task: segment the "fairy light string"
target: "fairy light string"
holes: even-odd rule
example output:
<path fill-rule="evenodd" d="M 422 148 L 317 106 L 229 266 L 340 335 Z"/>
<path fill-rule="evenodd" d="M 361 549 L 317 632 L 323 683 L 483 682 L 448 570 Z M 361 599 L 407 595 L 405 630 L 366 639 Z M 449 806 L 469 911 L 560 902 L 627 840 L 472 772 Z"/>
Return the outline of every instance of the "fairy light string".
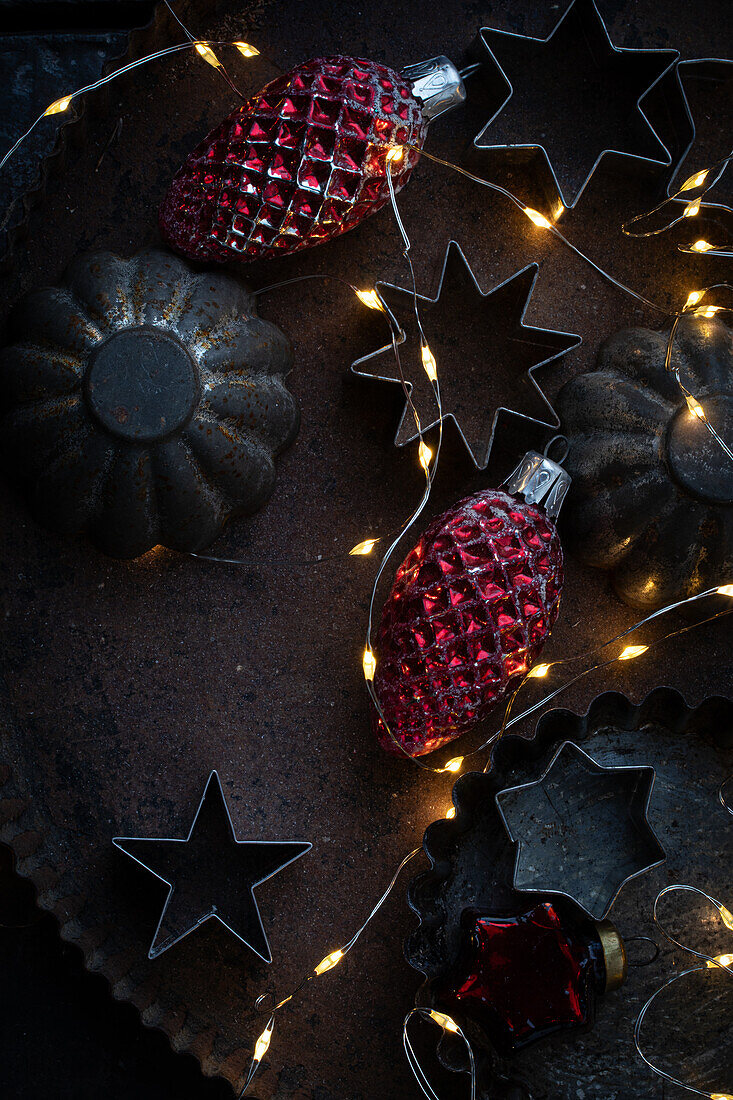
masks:
<path fill-rule="evenodd" d="M 312 981 L 333 970 L 349 953 L 391 894 L 404 867 L 421 852 L 423 848 L 419 847 L 409 852 L 401 861 L 384 892 L 373 907 L 365 920 L 350 939 L 340 947 L 330 952 L 310 971 L 301 980 L 292 991 L 280 1000 L 276 1000 L 273 993 L 269 991 L 260 995 L 255 1002 L 255 1009 L 260 1009 L 267 1000 L 271 1001 L 272 1007 L 266 1025 L 256 1040 L 253 1053 L 243 1087 L 238 1095 L 240 1099 L 245 1096 L 257 1073 L 263 1059 L 269 1048 L 274 1030 L 276 1015 L 299 993 Z"/>
<path fill-rule="evenodd" d="M 711 166 L 698 171 L 688 178 L 676 191 L 654 207 L 628 220 L 622 227 L 622 231 L 626 236 L 637 239 L 644 239 L 661 235 L 688 219 L 697 217 L 703 209 L 702 201 L 708 193 L 718 182 L 733 159 L 733 150 Z M 633 229 L 641 224 L 680 200 L 691 191 L 698 192 L 695 197 L 687 202 L 680 214 L 651 229 Z M 718 245 L 712 244 L 703 239 L 699 239 L 690 245 L 678 245 L 679 250 L 687 253 L 728 254 L 731 246 L 731 241 Z M 733 211 L 728 205 L 716 204 L 718 208 L 732 215 Z"/>
<path fill-rule="evenodd" d="M 662 1080 L 708 1100 L 733 1100 L 733 1095 L 727 1092 L 713 1091 L 700 1088 L 673 1075 L 654 1062 L 646 1052 L 642 1040 L 643 1025 L 648 1012 L 662 994 L 669 988 L 690 975 L 714 969 L 733 979 L 733 953 L 725 953 L 714 956 L 696 950 L 672 935 L 659 917 L 659 904 L 664 897 L 677 893 L 690 893 L 698 896 L 714 909 L 727 930 L 733 931 L 733 915 L 725 905 L 702 889 L 688 884 L 671 884 L 661 890 L 656 896 L 653 907 L 653 922 L 666 940 L 684 953 L 698 960 L 698 964 L 687 968 L 672 975 L 648 998 L 637 1016 L 634 1031 L 634 1043 L 637 1054 L 650 1070 Z M 731 808 L 724 803 L 726 809 L 731 813 Z"/>

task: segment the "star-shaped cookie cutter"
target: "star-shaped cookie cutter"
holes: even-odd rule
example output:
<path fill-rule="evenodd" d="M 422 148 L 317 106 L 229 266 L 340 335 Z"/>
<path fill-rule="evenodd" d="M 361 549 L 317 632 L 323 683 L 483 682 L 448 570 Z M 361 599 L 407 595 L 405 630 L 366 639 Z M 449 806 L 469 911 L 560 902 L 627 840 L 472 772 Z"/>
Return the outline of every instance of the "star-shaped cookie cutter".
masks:
<path fill-rule="evenodd" d="M 486 291 L 482 290 L 460 246 L 452 239 L 447 247 L 435 298 L 418 294 L 417 298 L 432 351 L 436 356 L 443 400 L 443 419 L 452 421 L 476 468 L 483 471 L 488 465 L 500 414 L 513 415 L 547 429 L 556 430 L 560 425 L 559 418 L 535 378 L 535 371 L 557 359 L 582 342 L 579 335 L 525 325 L 524 320 L 538 275 L 539 265 L 533 262 Z M 461 326 L 451 317 L 450 346 L 444 351 L 429 323 L 429 309 L 439 304 L 446 286 L 448 271 L 452 280 L 462 276 L 477 296 L 484 310 L 493 311 L 502 320 L 509 314 L 513 322 L 512 333 L 506 334 L 505 343 L 512 343 L 525 359 L 532 345 L 538 349 L 532 365 L 521 374 L 529 381 L 531 397 L 545 416 L 536 416 L 500 404 L 490 413 L 490 405 L 483 406 L 473 398 L 466 406 L 466 417 L 491 423 L 486 440 L 483 429 L 468 433 L 461 421 L 461 416 L 451 405 L 451 385 L 463 377 L 466 357 L 461 351 Z M 416 325 L 410 320 L 411 335 L 404 330 L 393 298 L 405 298 L 405 316 L 414 316 L 413 291 L 389 283 L 377 281 L 376 291 L 384 308 L 399 331 L 396 343 L 401 347 L 410 342 L 414 345 L 410 355 L 401 355 L 402 367 L 412 400 L 418 411 L 423 433 L 439 425 L 439 418 L 432 388 L 422 366 Z M 400 374 L 394 359 L 394 347 L 389 343 L 354 361 L 350 369 L 355 376 L 401 386 Z M 404 446 L 419 437 L 406 399 L 394 440 L 396 446 Z M 492 357 L 497 358 L 495 340 L 485 352 L 485 375 L 488 392 L 491 384 Z M 383 361 L 390 363 L 391 371 L 373 365 Z M 495 334 L 499 333 L 499 322 L 493 321 Z"/>
<path fill-rule="evenodd" d="M 664 862 L 666 854 L 649 822 L 649 806 L 656 772 L 652 766 L 602 766 L 573 742 L 565 741 L 559 746 L 542 775 L 537 780 L 499 791 L 494 800 L 510 840 L 517 845 L 513 884 L 517 891 L 561 896 L 570 899 L 594 920 L 605 919 L 621 889 L 631 880 Z"/>
<path fill-rule="evenodd" d="M 168 886 L 168 894 L 148 954 L 151 961 L 213 917 L 265 962 L 272 962 L 272 955 L 253 890 L 309 851 L 312 845 L 308 842 L 238 840 L 218 773 L 212 770 L 187 837 L 183 839 L 115 837 L 111 843 Z"/>
<path fill-rule="evenodd" d="M 474 140 L 474 146 L 481 150 L 501 150 L 523 162 L 536 153 L 544 160 L 556 195 L 552 201 L 554 217 L 575 206 L 603 158 L 610 154 L 661 169 L 673 167 L 672 154 L 659 136 L 642 105 L 645 99 L 672 68 L 680 56 L 678 50 L 620 48 L 614 45 L 594 0 L 573 0 L 549 35 L 542 38 L 484 27 L 479 30 L 479 41 L 490 63 L 486 74 L 491 90 L 503 97 L 499 106 Z M 564 173 L 554 164 L 541 133 L 530 135 L 533 140 L 510 143 L 493 140 L 490 130 L 516 92 L 505 68 L 515 67 L 496 57 L 519 47 L 524 55 L 530 51 L 552 53 L 565 35 L 575 36 L 587 49 L 586 62 L 599 68 L 601 57 L 610 68 L 623 65 L 627 75 L 616 83 L 622 90 L 624 83 L 634 80 L 634 98 L 630 121 L 640 130 L 634 138 L 639 147 L 636 152 L 610 146 L 601 149 L 579 185 L 561 182 L 560 176 L 569 177 L 570 168 Z M 545 115 L 537 127 L 551 125 L 553 108 L 551 99 L 544 98 Z M 515 58 L 517 68 L 529 71 L 527 79 L 537 79 L 526 57 L 522 64 Z M 572 68 L 572 60 L 565 58 L 564 69 Z M 620 99 L 620 92 L 609 101 L 615 103 Z M 557 67 L 558 82 L 565 79 Z M 587 104 L 580 104 L 580 110 L 587 113 Z M 556 114 L 564 116 L 566 110 L 560 109 Z M 684 108 L 679 87 L 680 103 Z"/>

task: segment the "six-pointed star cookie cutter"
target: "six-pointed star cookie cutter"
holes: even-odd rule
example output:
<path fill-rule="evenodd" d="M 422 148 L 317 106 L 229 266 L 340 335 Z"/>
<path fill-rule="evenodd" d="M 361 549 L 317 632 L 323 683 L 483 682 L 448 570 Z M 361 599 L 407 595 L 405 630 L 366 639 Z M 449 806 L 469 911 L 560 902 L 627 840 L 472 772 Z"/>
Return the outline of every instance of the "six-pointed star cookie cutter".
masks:
<path fill-rule="evenodd" d="M 549 430 L 557 430 L 560 426 L 560 419 L 534 376 L 536 371 L 561 357 L 581 344 L 583 339 L 578 335 L 556 330 L 544 329 L 524 324 L 524 319 L 530 304 L 540 268 L 536 262 L 530 263 L 487 290 L 483 291 L 460 245 L 454 240 L 450 240 L 446 248 L 437 289 L 434 298 L 417 293 L 417 301 L 427 307 L 438 303 L 443 291 L 449 259 L 453 249 L 462 262 L 480 299 L 486 300 L 515 281 L 527 278 L 526 297 L 518 317 L 517 333 L 553 336 L 569 341 L 567 346 L 560 348 L 532 365 L 525 373 L 536 395 L 547 410 L 548 416 L 545 420 L 503 405 L 494 408 L 489 435 L 481 458 L 477 458 L 455 414 L 450 411 L 443 413 L 443 421 L 451 420 L 476 469 L 485 471 L 490 459 L 500 414 L 516 416 L 527 422 Z M 391 342 L 352 362 L 350 370 L 355 376 L 399 386 L 399 379 L 359 368 L 380 357 L 392 354 L 393 346 Z M 384 309 L 397 333 L 396 342 L 399 347 L 405 343 L 407 336 L 385 298 L 384 292 L 398 292 L 413 301 L 413 291 L 384 281 L 376 281 L 375 288 Z M 394 440 L 395 446 L 404 446 L 417 439 L 417 431 L 398 444 L 405 418 L 411 415 L 406 399 Z M 434 428 L 440 423 L 436 414 L 434 419 L 427 418 L 421 425 L 423 434 Z M 407 389 L 411 394 L 414 386 L 406 376 Z"/>
<path fill-rule="evenodd" d="M 472 142 L 477 150 L 502 150 L 507 156 L 525 162 L 528 154 L 537 153 L 543 158 L 557 194 L 554 216 L 574 207 L 585 190 L 602 159 L 608 154 L 634 160 L 639 164 L 659 169 L 672 168 L 673 155 L 657 132 L 642 104 L 667 75 L 672 72 L 676 87 L 667 108 L 679 125 L 687 111 L 687 105 L 675 67 L 680 52 L 673 49 L 633 49 L 615 46 L 594 0 L 573 0 L 546 39 L 484 26 L 478 32 L 478 48 L 486 54 L 490 65 L 481 68 L 490 90 L 503 97 L 499 106 Z M 487 40 L 489 36 L 510 40 L 549 44 L 567 19 L 575 19 L 607 48 L 607 57 L 627 55 L 646 55 L 650 59 L 668 60 L 662 71 L 650 76 L 650 82 L 636 100 L 634 106 L 644 125 L 643 136 L 647 143 L 644 153 L 634 153 L 610 147 L 601 150 L 574 196 L 566 195 L 546 147 L 537 140 L 509 144 L 492 142 L 490 131 L 492 125 L 514 94 L 514 87 Z"/>
<path fill-rule="evenodd" d="M 496 807 L 510 840 L 517 845 L 512 886 L 518 891 L 554 895 L 569 899 L 594 920 L 604 919 L 626 883 L 663 863 L 667 856 L 649 821 L 649 808 L 656 770 L 651 766 L 602 766 L 572 741 L 561 742 L 541 776 L 535 780 L 499 791 L 495 797 Z M 558 873 L 566 874 L 566 888 L 557 887 Z M 571 775 L 568 766 L 577 774 Z"/>

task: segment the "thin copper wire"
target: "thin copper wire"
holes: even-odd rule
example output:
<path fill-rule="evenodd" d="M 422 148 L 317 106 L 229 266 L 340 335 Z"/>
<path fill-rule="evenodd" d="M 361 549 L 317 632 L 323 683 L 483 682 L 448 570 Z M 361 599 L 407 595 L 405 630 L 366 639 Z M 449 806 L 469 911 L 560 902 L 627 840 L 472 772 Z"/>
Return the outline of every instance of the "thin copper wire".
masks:
<path fill-rule="evenodd" d="M 440 1100 L 422 1067 L 410 1040 L 408 1030 L 411 1020 L 416 1017 L 437 1022 L 431 1013 L 430 1009 L 423 1007 L 414 1007 L 406 1016 L 403 1023 L 403 1044 L 408 1063 L 424 1096 L 429 1100 Z M 476 1075 L 475 1058 L 470 1042 L 461 1028 L 455 1021 L 451 1020 L 451 1033 L 459 1036 L 464 1044 L 469 1058 L 470 1074 L 470 1100 L 476 1100 Z M 444 1035 L 446 1030 L 444 1026 Z"/>
<path fill-rule="evenodd" d="M 687 884 L 671 884 L 660 890 L 654 901 L 653 912 L 654 924 L 668 941 L 683 952 L 701 961 L 703 965 L 694 966 L 672 975 L 651 995 L 642 1007 L 637 1017 L 634 1030 L 634 1044 L 638 1055 L 649 1068 L 660 1078 L 687 1091 L 712 1100 L 729 1100 L 727 1093 L 704 1090 L 681 1080 L 654 1063 L 645 1053 L 641 1043 L 641 1032 L 643 1023 L 648 1011 L 662 993 L 677 982 L 692 974 L 713 969 L 724 971 L 729 977 L 733 978 L 733 970 L 730 965 L 722 962 L 717 958 L 698 951 L 674 937 L 667 929 L 658 916 L 659 904 L 662 898 L 672 893 L 687 892 L 701 897 L 717 910 L 720 916 L 725 908 L 722 903 L 700 888 Z M 731 813 L 730 807 L 723 803 L 727 810 Z"/>
<path fill-rule="evenodd" d="M 702 185 L 695 188 L 686 187 L 688 180 L 675 192 L 664 199 L 654 207 L 633 217 L 622 225 L 622 231 L 626 236 L 636 239 L 644 239 L 663 234 L 675 226 L 688 219 L 686 212 L 688 203 L 681 214 L 655 229 L 644 231 L 632 231 L 630 227 L 650 217 L 681 197 L 685 193 L 695 193 L 694 198 L 690 196 L 690 202 L 700 202 L 720 179 L 733 158 L 733 150 L 709 168 Z M 720 204 L 719 208 L 733 214 L 729 206 Z M 715 247 L 705 254 L 715 253 Z M 690 179 L 694 179 L 698 173 L 694 173 Z M 685 251 L 691 251 L 688 247 Z"/>
<path fill-rule="evenodd" d="M 403 858 L 392 877 L 387 887 L 364 921 L 354 934 L 341 948 L 337 949 L 341 954 L 340 963 L 355 945 L 363 933 L 391 894 L 404 867 L 423 850 L 421 846 L 410 852 Z M 273 1031 L 276 1013 L 291 1001 L 305 986 L 315 978 L 321 976 L 314 969 L 308 972 L 288 995 L 277 1002 L 271 990 L 262 994 L 255 1000 L 255 1009 L 260 1008 L 265 1001 L 271 999 L 273 1006 L 266 1028 Z M 252 1057 L 245 1083 L 239 1095 L 239 1100 L 245 1095 L 257 1072 L 260 1064 Z"/>

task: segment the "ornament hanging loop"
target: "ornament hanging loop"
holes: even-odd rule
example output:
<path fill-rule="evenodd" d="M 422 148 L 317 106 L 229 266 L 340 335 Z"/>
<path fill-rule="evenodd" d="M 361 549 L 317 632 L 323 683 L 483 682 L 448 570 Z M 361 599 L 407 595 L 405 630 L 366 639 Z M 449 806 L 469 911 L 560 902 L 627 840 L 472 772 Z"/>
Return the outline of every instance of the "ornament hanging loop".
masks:
<path fill-rule="evenodd" d="M 545 458 L 550 457 L 551 450 L 557 446 L 561 449 L 561 453 L 552 460 L 562 465 L 566 459 L 570 449 L 570 441 L 564 434 L 555 434 L 548 442 L 544 449 L 543 454 Z"/>
<path fill-rule="evenodd" d="M 650 944 L 653 950 L 649 953 L 649 957 L 644 957 L 640 960 L 636 959 L 629 959 L 628 964 L 629 968 L 643 968 L 652 964 L 657 960 L 660 954 L 660 949 L 659 945 L 652 937 L 644 935 L 636 935 L 625 939 L 625 943 L 627 947 L 633 943 L 645 943 Z"/>
<path fill-rule="evenodd" d="M 520 463 L 504 483 L 504 487 L 509 494 L 519 497 L 529 504 L 542 504 L 548 517 L 553 520 L 557 517 L 571 482 L 570 476 L 559 463 L 534 451 L 526 452 Z"/>

